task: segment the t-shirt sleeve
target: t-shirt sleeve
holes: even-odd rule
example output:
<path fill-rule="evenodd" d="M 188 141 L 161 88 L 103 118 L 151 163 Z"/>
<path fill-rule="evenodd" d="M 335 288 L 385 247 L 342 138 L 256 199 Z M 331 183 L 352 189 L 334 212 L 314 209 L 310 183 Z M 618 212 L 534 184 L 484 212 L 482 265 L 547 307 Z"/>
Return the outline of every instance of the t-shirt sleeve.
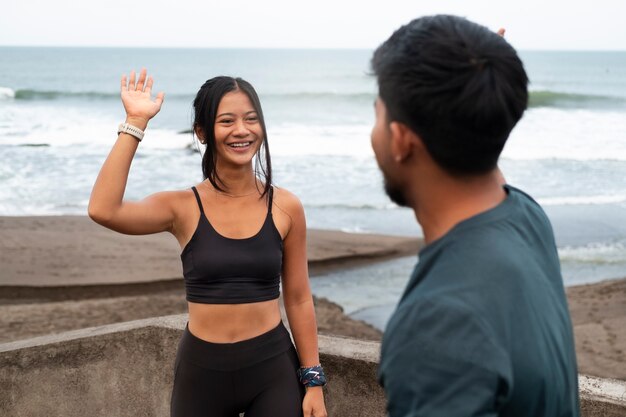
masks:
<path fill-rule="evenodd" d="M 379 375 L 387 396 L 388 412 L 390 417 L 444 416 L 496 416 L 508 392 L 506 377 L 508 367 L 506 358 L 479 321 L 456 307 L 427 303 L 419 308 L 412 307 L 397 311 L 387 329 L 383 345 Z"/>

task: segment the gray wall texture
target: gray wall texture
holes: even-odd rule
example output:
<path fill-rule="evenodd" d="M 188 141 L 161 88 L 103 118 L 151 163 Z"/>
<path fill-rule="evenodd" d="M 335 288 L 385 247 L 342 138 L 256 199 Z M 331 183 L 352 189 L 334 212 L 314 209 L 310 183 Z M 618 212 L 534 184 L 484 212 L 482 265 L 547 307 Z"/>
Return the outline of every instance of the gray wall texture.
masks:
<path fill-rule="evenodd" d="M 178 341 L 185 325 L 186 315 L 148 319 L 79 330 L 0 345 L 0 416 L 12 417 L 51 416 L 65 417 L 168 416 L 173 367 Z M 376 370 L 380 347 L 379 343 L 338 337 L 320 336 L 320 356 L 329 378 L 325 393 L 329 416 L 348 417 L 386 416 L 384 394 L 376 382 Z M 583 416 L 626 416 L 626 385 L 623 381 L 605 380 L 581 376 L 581 395 Z"/>

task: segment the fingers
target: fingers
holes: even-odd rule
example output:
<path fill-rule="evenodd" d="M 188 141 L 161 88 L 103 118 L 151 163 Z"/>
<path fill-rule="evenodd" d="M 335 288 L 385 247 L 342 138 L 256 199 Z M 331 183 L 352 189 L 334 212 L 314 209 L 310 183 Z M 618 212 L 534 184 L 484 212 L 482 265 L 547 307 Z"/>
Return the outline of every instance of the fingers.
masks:
<path fill-rule="evenodd" d="M 149 94 L 151 94 L 152 87 L 154 82 L 152 77 L 148 77 L 146 84 L 145 89 L 144 91 Z"/>
<path fill-rule="evenodd" d="M 130 90 L 135 89 L 136 75 L 135 71 L 133 69 L 130 73 L 128 88 Z"/>
<path fill-rule="evenodd" d="M 143 67 L 139 74 L 139 78 L 137 80 L 137 73 L 133 70 L 131 71 L 128 79 L 125 73 L 121 78 L 121 90 L 133 90 L 142 92 L 144 91 L 150 94 L 154 83 L 153 77 L 147 77 L 147 70 Z"/>
<path fill-rule="evenodd" d="M 303 417 L 327 417 L 327 413 L 325 409 L 324 408 L 313 410 L 313 408 L 309 408 L 311 409 L 303 409 Z"/>
<path fill-rule="evenodd" d="M 159 107 L 160 108 L 163 102 L 164 98 L 164 92 L 159 92 L 156 97 L 155 100 L 155 102 Z"/>
<path fill-rule="evenodd" d="M 139 78 L 136 86 L 136 90 L 139 91 L 143 91 L 146 80 L 147 72 L 146 68 L 142 68 L 140 72 Z"/>
<path fill-rule="evenodd" d="M 313 410 L 310 411 L 310 415 L 314 417 L 327 417 L 327 413 L 324 407 L 321 407 L 321 408 Z"/>
<path fill-rule="evenodd" d="M 502 37 L 504 37 L 506 30 L 505 28 L 500 28 L 497 32 L 498 35 Z"/>

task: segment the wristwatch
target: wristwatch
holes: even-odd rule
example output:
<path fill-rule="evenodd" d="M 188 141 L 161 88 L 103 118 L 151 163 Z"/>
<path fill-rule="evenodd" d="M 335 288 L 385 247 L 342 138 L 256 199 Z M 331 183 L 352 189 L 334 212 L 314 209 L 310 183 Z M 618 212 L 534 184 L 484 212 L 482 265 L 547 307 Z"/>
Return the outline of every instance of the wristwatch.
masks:
<path fill-rule="evenodd" d="M 143 140 L 144 135 L 144 131 L 134 126 L 127 123 L 123 123 L 118 126 L 118 135 L 121 133 L 126 133 L 134 137 L 139 141 Z"/>

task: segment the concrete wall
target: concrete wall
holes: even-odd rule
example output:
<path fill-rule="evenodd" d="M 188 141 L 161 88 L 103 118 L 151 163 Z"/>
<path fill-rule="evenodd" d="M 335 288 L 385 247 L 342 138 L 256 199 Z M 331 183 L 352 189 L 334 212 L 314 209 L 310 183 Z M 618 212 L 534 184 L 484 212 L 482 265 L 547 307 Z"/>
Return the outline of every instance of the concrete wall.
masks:
<path fill-rule="evenodd" d="M 12 417 L 35 416 L 93 417 L 98 416 L 168 416 L 173 365 L 178 341 L 186 321 L 186 314 L 149 319 L 79 330 L 0 345 L 0 416 Z M 380 343 L 337 337 L 320 336 L 320 348 L 321 360 L 329 376 L 329 385 L 324 389 L 329 416 L 350 417 L 385 416 L 384 395 L 375 379 Z M 626 382 L 580 376 L 583 416 L 626 416 Z"/>
<path fill-rule="evenodd" d="M 131 327 L 95 328 L 90 331 L 69 332 L 56 337 L 31 339 L 21 347 L 19 342 L 0 346 L 0 416 L 78 416 L 85 417 L 108 416 L 169 416 L 169 402 L 172 379 L 173 360 L 181 331 L 169 328 L 156 327 L 147 322 L 145 326 Z"/>

